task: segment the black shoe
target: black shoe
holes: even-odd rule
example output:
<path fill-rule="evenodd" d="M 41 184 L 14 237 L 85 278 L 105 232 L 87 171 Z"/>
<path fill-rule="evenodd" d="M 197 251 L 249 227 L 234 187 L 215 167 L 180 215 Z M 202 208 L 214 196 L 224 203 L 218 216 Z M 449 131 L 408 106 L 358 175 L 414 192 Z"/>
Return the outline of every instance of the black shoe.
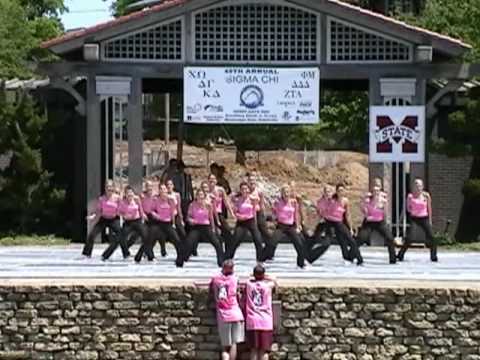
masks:
<path fill-rule="evenodd" d="M 165 249 L 162 249 L 161 251 L 161 255 L 162 257 L 166 257 L 167 255 L 167 253 Z"/>
<path fill-rule="evenodd" d="M 434 256 L 431 256 L 431 261 L 434 262 L 438 262 L 438 258 L 435 254 Z"/>
<path fill-rule="evenodd" d="M 396 264 L 396 258 L 390 258 L 389 260 L 389 264 Z"/>
<path fill-rule="evenodd" d="M 183 267 L 183 262 L 177 261 L 175 263 L 176 267 Z"/>
<path fill-rule="evenodd" d="M 358 257 L 357 260 L 357 266 L 361 266 L 363 263 L 363 259 L 362 257 Z"/>
<path fill-rule="evenodd" d="M 402 253 L 401 251 L 397 254 L 396 259 L 400 262 L 404 261 L 404 253 Z"/>

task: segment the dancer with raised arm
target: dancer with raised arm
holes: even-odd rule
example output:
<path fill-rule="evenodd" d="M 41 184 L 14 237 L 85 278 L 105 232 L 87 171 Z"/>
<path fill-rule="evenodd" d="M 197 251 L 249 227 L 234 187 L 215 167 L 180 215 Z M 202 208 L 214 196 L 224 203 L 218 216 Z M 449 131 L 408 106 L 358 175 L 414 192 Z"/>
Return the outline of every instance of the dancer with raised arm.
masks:
<path fill-rule="evenodd" d="M 408 194 L 407 199 L 407 210 L 410 216 L 410 225 L 403 245 L 397 256 L 398 261 L 403 261 L 406 252 L 416 237 L 416 232 L 420 227 L 425 232 L 426 244 L 430 249 L 430 257 L 432 262 L 438 262 L 437 251 L 437 245 L 432 232 L 432 212 L 431 197 L 429 193 L 424 190 L 423 179 L 417 178 L 414 182 L 414 189 L 412 193 Z"/>
<path fill-rule="evenodd" d="M 245 241 L 248 233 L 252 236 L 256 251 L 256 257 L 257 261 L 263 261 L 264 257 L 263 251 L 264 251 L 261 235 L 257 225 L 256 213 L 258 206 L 258 196 L 251 196 L 248 184 L 243 181 L 240 185 L 240 194 L 236 198 L 234 202 L 234 210 L 236 219 L 237 219 L 233 237 L 231 244 L 227 244 L 226 255 L 227 258 L 233 259 L 236 251 L 242 241 Z"/>
<path fill-rule="evenodd" d="M 336 188 L 336 193 L 333 195 L 328 204 L 328 208 L 325 215 L 327 230 L 331 228 L 334 230 L 336 238 L 341 248 L 343 258 L 348 261 L 357 260 L 357 265 L 360 265 L 364 262 L 357 244 L 353 238 L 350 218 L 349 203 L 344 185 L 338 184 Z"/>
<path fill-rule="evenodd" d="M 82 253 L 86 258 L 91 258 L 95 239 L 99 235 L 107 228 L 109 229 L 109 239 L 110 243 L 117 243 L 121 232 L 120 219 L 118 212 L 118 208 L 120 199 L 119 195 L 115 191 L 115 185 L 112 180 L 108 180 L 105 184 L 105 194 L 99 197 L 97 204 L 96 213 L 87 215 L 86 219 L 89 221 L 97 221 L 86 240 Z M 128 251 L 124 256 L 128 257 Z"/>
<path fill-rule="evenodd" d="M 274 215 L 275 215 L 277 226 L 272 238 L 272 249 L 270 253 L 267 247 L 264 258 L 273 258 L 277 244 L 278 244 L 282 236 L 286 236 L 294 246 L 297 253 L 297 266 L 301 268 L 305 268 L 305 245 L 301 235 L 301 224 L 297 200 L 291 196 L 289 185 L 284 185 L 281 190 L 280 198 L 275 203 L 272 209 Z"/>
<path fill-rule="evenodd" d="M 187 220 L 190 226 L 186 241 L 187 257 L 191 254 L 194 245 L 200 240 L 211 243 L 215 249 L 216 253 L 218 266 L 221 266 L 224 259 L 224 253 L 220 241 L 215 234 L 214 215 L 214 211 L 210 202 L 208 201 L 206 192 L 202 189 L 198 189 L 196 192 L 194 201 L 190 204 L 187 215 Z"/>
<path fill-rule="evenodd" d="M 124 257 L 128 257 L 128 250 L 127 241 L 128 237 L 134 233 L 141 237 L 143 246 L 145 247 L 147 255 L 150 261 L 153 260 L 153 255 L 151 252 L 151 248 L 148 243 L 147 232 L 142 222 L 146 217 L 143 211 L 140 198 L 135 193 L 131 186 L 127 185 L 124 191 L 124 198 L 119 205 L 118 212 L 123 219 L 123 225 L 121 234 L 118 242 L 112 242 L 102 255 L 103 260 L 108 260 L 115 250 L 120 245 Z"/>
<path fill-rule="evenodd" d="M 358 245 L 360 246 L 364 243 L 370 243 L 370 237 L 373 231 L 375 231 L 382 236 L 388 248 L 390 264 L 396 264 L 396 256 L 394 246 L 394 239 L 392 233 L 388 228 L 385 220 L 386 216 L 387 199 L 381 189 L 381 187 L 376 184 L 370 193 L 368 193 L 362 203 L 362 210 L 365 217 L 358 235 Z"/>

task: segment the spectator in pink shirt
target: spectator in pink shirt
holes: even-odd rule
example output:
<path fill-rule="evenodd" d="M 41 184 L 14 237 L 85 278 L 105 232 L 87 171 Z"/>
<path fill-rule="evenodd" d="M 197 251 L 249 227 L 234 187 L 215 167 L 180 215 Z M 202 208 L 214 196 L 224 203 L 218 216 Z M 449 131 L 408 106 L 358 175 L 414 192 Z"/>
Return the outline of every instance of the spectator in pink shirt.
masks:
<path fill-rule="evenodd" d="M 215 300 L 217 317 L 218 331 L 222 347 L 221 360 L 235 360 L 237 356 L 237 344 L 244 341 L 244 317 L 239 305 L 237 287 L 238 289 L 238 279 L 234 274 L 234 264 L 233 260 L 224 260 L 222 267 L 222 273 L 212 278 L 210 284 L 210 294 Z"/>
<path fill-rule="evenodd" d="M 246 285 L 246 318 L 247 340 L 251 350 L 250 356 L 250 360 L 268 360 L 273 340 L 273 319 L 272 296 L 276 283 L 275 279 L 266 275 L 264 265 L 258 264 L 254 269 L 253 274 L 253 278 L 248 281 Z"/>

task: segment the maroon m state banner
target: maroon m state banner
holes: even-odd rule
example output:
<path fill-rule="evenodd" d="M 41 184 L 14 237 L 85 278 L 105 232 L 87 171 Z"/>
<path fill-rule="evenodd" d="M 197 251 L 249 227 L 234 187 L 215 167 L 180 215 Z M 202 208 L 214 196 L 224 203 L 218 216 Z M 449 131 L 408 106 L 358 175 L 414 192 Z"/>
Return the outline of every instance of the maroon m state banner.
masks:
<path fill-rule="evenodd" d="M 369 162 L 424 162 L 425 154 L 425 106 L 371 106 L 370 111 L 369 142 Z"/>

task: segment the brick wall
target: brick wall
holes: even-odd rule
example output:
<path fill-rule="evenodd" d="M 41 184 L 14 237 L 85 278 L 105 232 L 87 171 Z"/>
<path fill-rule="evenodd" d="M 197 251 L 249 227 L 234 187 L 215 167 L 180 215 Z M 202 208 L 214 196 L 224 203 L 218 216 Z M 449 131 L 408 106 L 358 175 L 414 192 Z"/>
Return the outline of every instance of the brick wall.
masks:
<path fill-rule="evenodd" d="M 207 290 L 188 286 L 34 286 L 17 286 L 0 286 L 0 359 L 66 359 L 70 360 L 123 359 L 176 359 L 217 360 L 219 347 L 214 312 L 206 306 Z M 276 337 L 271 359 L 375 360 L 480 359 L 480 290 L 448 289 L 446 285 L 442 289 L 419 288 L 295 287 L 281 287 L 276 296 L 282 304 L 281 326 Z"/>
<path fill-rule="evenodd" d="M 444 155 L 429 153 L 428 175 L 429 181 L 428 188 L 432 195 L 433 219 L 433 226 L 435 231 L 443 231 L 448 218 L 452 221 L 449 232 L 453 235 L 456 231 L 464 199 L 462 192 L 462 188 L 464 183 L 469 177 L 473 160 L 473 157 L 450 158 Z"/>

